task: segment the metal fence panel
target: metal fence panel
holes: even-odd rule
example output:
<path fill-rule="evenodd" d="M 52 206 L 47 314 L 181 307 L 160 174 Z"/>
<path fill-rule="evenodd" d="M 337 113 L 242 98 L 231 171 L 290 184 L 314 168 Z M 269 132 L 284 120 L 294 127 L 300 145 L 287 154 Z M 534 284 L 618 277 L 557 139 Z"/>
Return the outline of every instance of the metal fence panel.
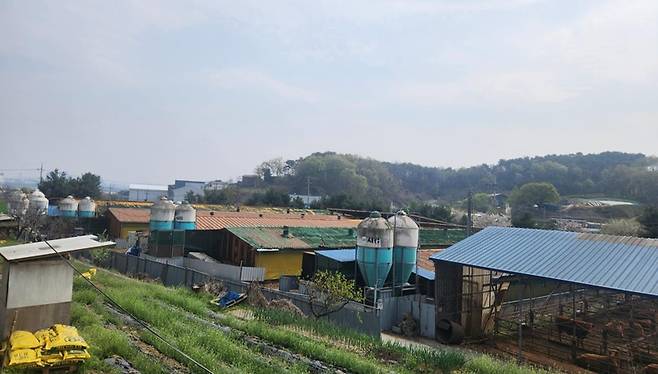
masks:
<path fill-rule="evenodd" d="M 138 258 L 134 256 L 126 256 L 126 273 L 129 274 L 134 274 L 138 273 L 138 266 L 139 258 Z"/>
<path fill-rule="evenodd" d="M 418 321 L 419 325 L 419 334 L 424 337 L 435 339 L 435 305 L 432 303 L 425 303 L 423 295 L 408 295 L 400 297 L 392 297 L 383 299 L 383 305 L 381 313 L 381 329 L 386 331 L 391 330 L 393 326 L 399 324 L 406 314 L 410 313 L 414 319 Z"/>
<path fill-rule="evenodd" d="M 191 258 L 184 258 L 183 266 L 209 275 L 213 277 L 218 277 L 224 279 L 251 281 L 264 281 L 265 270 L 264 268 L 244 267 L 205 261 Z"/>
<path fill-rule="evenodd" d="M 265 269 L 260 267 L 242 267 L 241 278 L 242 281 L 248 281 L 246 282 L 255 281 L 264 281 L 265 275 Z"/>
<path fill-rule="evenodd" d="M 380 315 L 379 311 L 373 308 L 366 307 L 361 304 L 351 302 L 342 309 L 323 318 L 327 319 L 331 322 L 344 328 L 358 331 L 371 336 L 379 337 L 381 330 Z M 261 289 L 265 297 L 269 300 L 279 298 L 286 298 L 291 300 L 305 315 L 312 316 L 311 304 L 307 295 L 280 291 L 268 289 Z"/>
<path fill-rule="evenodd" d="M 212 280 L 222 282 L 227 289 L 239 293 L 246 292 L 247 284 L 236 279 L 228 279 L 224 277 L 216 276 L 188 268 L 180 267 L 172 264 L 162 263 L 162 259 L 154 260 L 147 258 L 141 258 L 113 252 L 110 264 L 113 269 L 125 274 L 131 274 L 142 273 L 153 279 L 159 279 L 165 286 L 177 286 L 184 285 L 191 286 L 196 283 L 204 283 Z M 374 336 L 379 336 L 381 330 L 380 313 L 376 309 L 368 308 L 356 303 L 350 303 L 341 310 L 326 317 L 330 321 L 340 326 Z M 267 300 L 282 298 L 289 299 L 307 315 L 312 315 L 311 306 L 307 295 L 298 293 L 284 292 L 268 289 L 261 289 Z M 265 270 L 261 268 L 242 268 L 244 276 L 244 269 Z M 236 270 L 231 268 L 228 272 Z"/>
<path fill-rule="evenodd" d="M 178 286 L 186 284 L 186 269 L 170 265 L 164 265 L 167 266 L 167 274 L 163 282 L 167 286 Z"/>

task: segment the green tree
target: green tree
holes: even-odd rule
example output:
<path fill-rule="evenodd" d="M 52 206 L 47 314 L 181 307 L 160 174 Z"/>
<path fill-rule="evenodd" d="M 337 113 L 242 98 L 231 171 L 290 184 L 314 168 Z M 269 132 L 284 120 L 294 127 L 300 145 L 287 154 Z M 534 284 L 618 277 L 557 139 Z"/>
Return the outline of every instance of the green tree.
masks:
<path fill-rule="evenodd" d="M 534 219 L 532 214 L 526 211 L 524 212 L 515 212 L 513 211 L 511 219 L 511 223 L 514 227 L 527 228 L 535 228 L 537 224 Z"/>
<path fill-rule="evenodd" d="M 192 191 L 188 191 L 185 195 L 184 200 L 191 204 L 199 203 L 203 203 L 204 201 L 204 197 L 198 194 L 196 194 Z"/>
<path fill-rule="evenodd" d="M 101 177 L 97 175 L 87 172 L 82 175 L 74 180 L 70 178 L 69 183 L 71 186 L 72 193 L 77 197 L 82 198 L 88 196 L 92 198 L 99 198 L 101 194 Z"/>
<path fill-rule="evenodd" d="M 291 200 L 290 203 L 290 207 L 294 208 L 301 209 L 305 208 L 305 203 L 303 199 L 301 197 L 297 196 L 296 198 Z"/>
<path fill-rule="evenodd" d="M 449 206 L 443 205 L 426 204 L 414 202 L 406 209 L 411 213 L 417 214 L 426 217 L 447 222 L 452 222 L 454 219 L 454 215 L 452 214 L 452 210 Z"/>
<path fill-rule="evenodd" d="M 247 205 L 262 206 L 269 206 L 288 207 L 290 204 L 290 197 L 288 193 L 285 189 L 277 188 L 269 188 L 264 192 L 258 192 L 253 194 L 247 201 Z"/>
<path fill-rule="evenodd" d="M 644 211 L 638 220 L 643 227 L 645 235 L 652 238 L 658 238 L 658 206 L 648 206 Z"/>
<path fill-rule="evenodd" d="M 73 192 L 71 190 L 70 179 L 66 173 L 67 172 L 60 172 L 57 168 L 49 173 L 43 181 L 39 183 L 38 188 L 48 197 L 65 197 Z"/>
<path fill-rule="evenodd" d="M 494 206 L 492 202 L 492 198 L 489 194 L 485 193 L 477 193 L 473 195 L 472 201 L 473 205 L 473 210 L 480 212 L 486 213 L 492 210 Z M 467 200 L 466 203 L 467 205 Z"/>
<path fill-rule="evenodd" d="M 362 302 L 362 296 L 359 291 L 354 280 L 349 280 L 341 272 L 325 271 L 317 271 L 307 286 L 311 310 L 314 316 L 318 318 L 337 312 L 351 301 Z"/>
<path fill-rule="evenodd" d="M 266 183 L 271 183 L 274 177 L 278 177 L 284 175 L 287 170 L 287 164 L 279 157 L 263 162 L 255 168 L 255 173 L 263 178 Z"/>
<path fill-rule="evenodd" d="M 241 203 L 240 198 L 240 192 L 238 187 L 230 186 L 220 190 L 205 190 L 204 195 L 202 200 L 206 203 L 211 204 L 219 204 L 223 205 L 228 204 L 238 205 Z"/>
<path fill-rule="evenodd" d="M 83 198 L 87 196 L 98 199 L 101 195 L 101 177 L 89 172 L 83 174 L 77 178 L 72 178 L 65 172 L 55 169 L 49 173 L 43 181 L 39 183 L 38 188 L 48 197 L 64 197 L 68 195 L 72 195 L 79 198 Z"/>
<path fill-rule="evenodd" d="M 558 191 L 551 183 L 545 183 L 547 182 L 539 183 L 534 182 L 525 184 L 519 188 L 512 191 L 509 200 L 511 207 L 532 207 L 536 206 L 540 207 L 549 204 L 555 204 L 559 202 L 560 198 Z"/>
<path fill-rule="evenodd" d="M 549 183 L 539 183 L 534 182 L 525 184 L 519 188 L 513 190 L 510 196 L 509 202 L 512 208 L 512 225 L 518 227 L 532 228 L 538 226 L 535 221 L 535 217 L 539 212 L 538 208 L 544 210 L 547 204 L 554 204 L 560 201 L 560 197 L 555 187 Z"/>

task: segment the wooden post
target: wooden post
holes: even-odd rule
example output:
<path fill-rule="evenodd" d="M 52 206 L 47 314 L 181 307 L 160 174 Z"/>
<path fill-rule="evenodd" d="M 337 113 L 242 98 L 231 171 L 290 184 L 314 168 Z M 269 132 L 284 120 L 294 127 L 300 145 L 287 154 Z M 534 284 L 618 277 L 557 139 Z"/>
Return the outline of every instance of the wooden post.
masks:
<path fill-rule="evenodd" d="M 576 329 L 577 331 L 576 324 L 576 305 L 574 287 L 572 283 L 570 286 L 570 290 L 572 297 L 572 350 L 571 355 L 573 360 L 575 361 L 577 356 L 577 350 Z"/>
<path fill-rule="evenodd" d="M 521 289 L 521 293 L 519 303 L 519 309 L 518 330 L 518 356 L 517 360 L 519 364 L 522 364 L 524 359 L 523 356 L 523 322 L 524 318 L 523 311 L 523 305 L 525 286 L 525 278 L 521 278 L 522 285 Z"/>

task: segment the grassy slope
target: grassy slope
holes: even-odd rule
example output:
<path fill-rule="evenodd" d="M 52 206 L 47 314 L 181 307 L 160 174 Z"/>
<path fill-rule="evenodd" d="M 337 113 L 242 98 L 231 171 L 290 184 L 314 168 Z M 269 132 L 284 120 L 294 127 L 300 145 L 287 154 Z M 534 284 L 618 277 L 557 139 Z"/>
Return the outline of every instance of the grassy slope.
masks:
<path fill-rule="evenodd" d="M 326 365 L 356 373 L 401 372 L 447 372 L 456 368 L 461 372 L 486 373 L 535 373 L 534 369 L 498 361 L 486 356 L 466 356 L 457 350 L 418 350 L 382 342 L 377 339 L 339 328 L 326 322 L 292 316 L 286 312 L 252 309 L 255 319 L 249 320 L 238 318 L 230 314 L 214 314 L 207 295 L 193 293 L 185 289 L 164 287 L 159 284 L 142 282 L 100 269 L 93 281 L 126 309 L 152 326 L 175 345 L 214 372 L 257 372 L 262 373 L 307 372 L 309 368 L 300 364 L 292 364 L 245 345 L 242 334 L 256 337 L 270 345 L 320 361 Z M 72 323 L 91 345 L 92 359 L 82 367 L 82 372 L 112 372 L 101 360 L 115 354 L 124 357 L 143 373 L 166 373 L 172 371 L 172 365 L 187 366 L 191 372 L 201 372 L 197 367 L 171 349 L 154 336 L 109 309 L 102 297 L 82 279 L 76 278 L 74 282 L 74 302 L 72 306 Z M 208 326 L 209 322 L 233 328 L 228 333 Z M 144 353 L 144 345 L 152 349 Z M 88 266 L 80 265 L 85 271 Z"/>
<path fill-rule="evenodd" d="M 16 245 L 21 243 L 22 242 L 11 239 L 0 239 L 0 247 Z"/>

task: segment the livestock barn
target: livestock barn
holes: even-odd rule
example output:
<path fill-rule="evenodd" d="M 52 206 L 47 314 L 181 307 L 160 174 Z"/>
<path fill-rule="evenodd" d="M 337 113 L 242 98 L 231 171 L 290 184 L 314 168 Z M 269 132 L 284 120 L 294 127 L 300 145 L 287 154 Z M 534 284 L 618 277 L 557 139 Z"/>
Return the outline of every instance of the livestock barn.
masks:
<path fill-rule="evenodd" d="M 604 235 L 516 228 L 489 227 L 445 250 L 432 256 L 436 274 L 435 290 L 437 338 L 448 343 L 469 342 L 473 343 L 488 342 L 495 350 L 516 355 L 521 361 L 526 360 L 571 371 L 581 368 L 603 373 L 625 373 L 658 372 L 658 240 Z"/>

